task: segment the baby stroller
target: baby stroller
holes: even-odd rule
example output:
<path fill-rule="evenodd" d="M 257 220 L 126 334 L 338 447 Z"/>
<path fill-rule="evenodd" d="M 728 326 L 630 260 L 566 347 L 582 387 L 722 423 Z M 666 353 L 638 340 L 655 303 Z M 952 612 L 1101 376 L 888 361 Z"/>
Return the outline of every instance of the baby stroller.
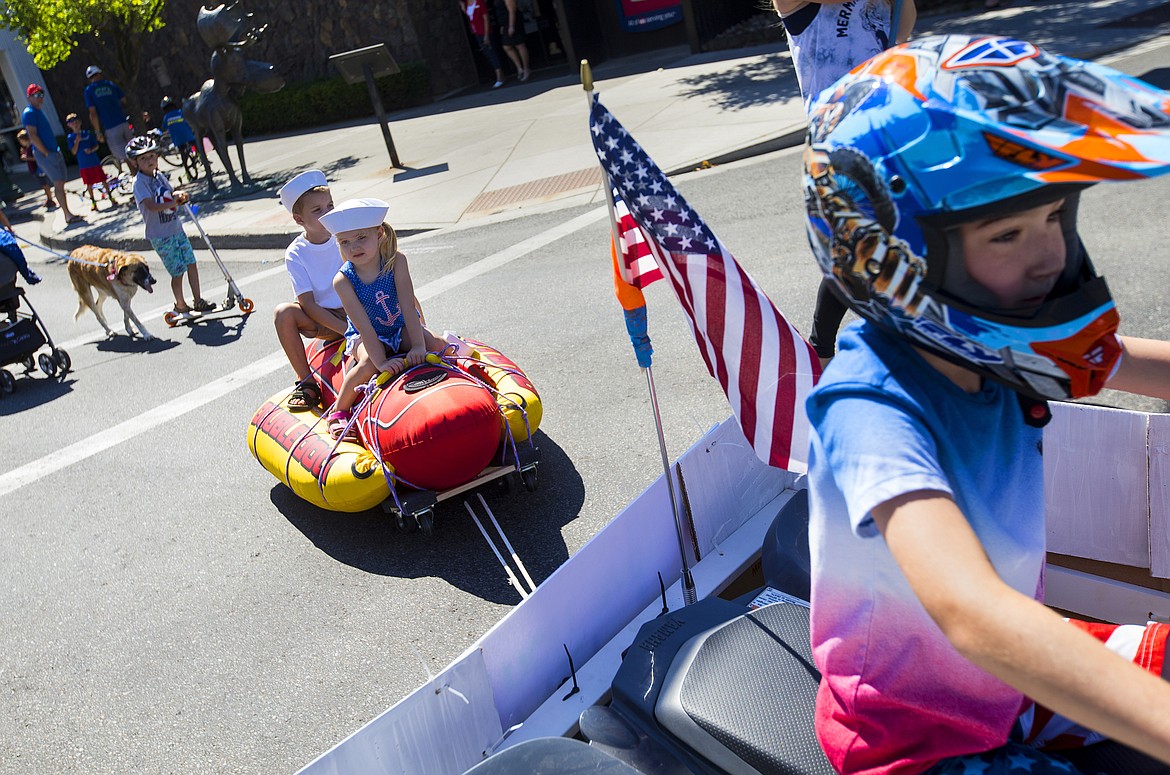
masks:
<path fill-rule="evenodd" d="M 54 345 L 51 337 L 25 294 L 25 289 L 16 285 L 16 264 L 0 251 L 0 366 L 21 363 L 25 375 L 32 373 L 37 365 L 49 378 L 69 372 L 71 364 L 68 354 Z M 16 384 L 15 376 L 8 369 L 0 368 L 0 396 L 14 392 Z M 37 351 L 47 343 L 50 351 L 36 356 Z"/>

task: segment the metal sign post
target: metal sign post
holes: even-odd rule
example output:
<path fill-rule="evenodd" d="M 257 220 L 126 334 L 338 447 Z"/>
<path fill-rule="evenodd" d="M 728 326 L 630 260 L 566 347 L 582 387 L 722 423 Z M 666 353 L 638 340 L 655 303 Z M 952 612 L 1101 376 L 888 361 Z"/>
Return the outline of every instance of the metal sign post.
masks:
<path fill-rule="evenodd" d="M 371 101 L 394 168 L 405 169 L 399 159 L 390 131 L 381 99 L 374 79 L 395 74 L 401 71 L 384 44 L 378 44 L 329 56 L 329 60 L 336 66 L 346 83 L 355 84 L 364 80 L 368 87 Z"/>

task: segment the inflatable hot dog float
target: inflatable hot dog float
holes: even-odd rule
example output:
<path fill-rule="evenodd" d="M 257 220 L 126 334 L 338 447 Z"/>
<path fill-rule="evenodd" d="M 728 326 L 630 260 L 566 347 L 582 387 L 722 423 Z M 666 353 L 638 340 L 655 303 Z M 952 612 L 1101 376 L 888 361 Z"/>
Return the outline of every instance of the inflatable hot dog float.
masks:
<path fill-rule="evenodd" d="M 450 345 L 443 353 L 428 355 L 428 362 L 374 385 L 354 416 L 362 443 L 333 440 L 319 410 L 293 412 L 287 407 L 288 388 L 271 397 L 255 412 L 248 426 L 248 446 L 257 460 L 299 497 L 324 509 L 346 512 L 366 511 L 392 496 L 392 488 L 442 491 L 472 482 L 487 466 L 507 464 L 517 442 L 527 442 L 541 423 L 542 409 L 539 395 L 523 370 L 497 350 L 481 342 L 449 336 Z M 340 355 L 344 340 L 329 343 L 313 340 L 305 352 L 322 388 L 324 406 L 333 403 L 346 368 Z"/>

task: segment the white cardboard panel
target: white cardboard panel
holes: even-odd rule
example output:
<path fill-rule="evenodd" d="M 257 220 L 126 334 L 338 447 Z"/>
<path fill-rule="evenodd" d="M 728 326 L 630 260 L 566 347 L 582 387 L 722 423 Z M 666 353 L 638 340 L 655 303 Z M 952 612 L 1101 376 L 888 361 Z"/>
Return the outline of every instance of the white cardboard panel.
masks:
<path fill-rule="evenodd" d="M 1044 432 L 1044 469 L 1048 549 L 1057 553 L 1145 568 L 1150 566 L 1148 469 L 1147 464 L 1147 429 L 1149 415 L 1144 413 L 1074 404 L 1052 402 L 1053 419 Z"/>
<path fill-rule="evenodd" d="M 347 775 L 352 772 L 367 775 L 401 775 L 426 772 L 430 775 L 458 775 L 483 759 L 483 753 L 500 739 L 502 732 L 480 649 L 472 648 L 437 676 L 368 723 L 300 771 L 312 775 Z"/>
<path fill-rule="evenodd" d="M 1151 570 L 1152 575 L 1162 578 L 1170 578 L 1170 414 L 1151 414 L 1149 418 L 1149 496 L 1150 508 L 1149 523 Z"/>

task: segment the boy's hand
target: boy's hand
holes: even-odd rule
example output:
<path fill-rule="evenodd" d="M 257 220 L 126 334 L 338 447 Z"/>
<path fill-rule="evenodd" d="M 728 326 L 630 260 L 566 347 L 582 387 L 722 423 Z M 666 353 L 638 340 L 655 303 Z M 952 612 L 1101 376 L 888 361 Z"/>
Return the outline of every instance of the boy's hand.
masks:
<path fill-rule="evenodd" d="M 173 201 L 178 205 L 185 205 L 189 200 L 189 194 L 184 191 L 179 191 L 174 194 Z"/>

